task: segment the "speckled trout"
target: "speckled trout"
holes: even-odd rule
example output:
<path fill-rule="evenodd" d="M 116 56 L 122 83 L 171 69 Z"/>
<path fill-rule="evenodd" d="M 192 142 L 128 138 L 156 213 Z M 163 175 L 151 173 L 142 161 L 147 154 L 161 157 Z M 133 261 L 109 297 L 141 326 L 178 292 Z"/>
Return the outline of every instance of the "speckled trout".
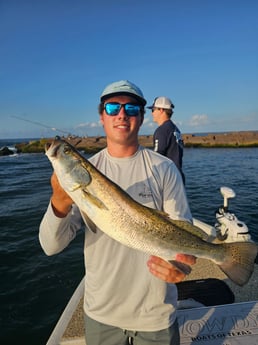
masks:
<path fill-rule="evenodd" d="M 172 220 L 163 212 L 149 208 L 138 203 L 116 184 L 99 171 L 70 144 L 57 137 L 52 143 L 46 145 L 46 154 L 51 162 L 60 184 L 77 205 L 85 218 L 88 226 L 92 229 L 97 228 L 124 245 L 162 258 L 169 261 L 173 261 L 177 253 L 183 253 L 210 260 L 219 266 L 222 271 L 234 282 L 241 286 L 248 282 L 254 268 L 254 261 L 257 254 L 257 244 L 250 242 L 221 243 L 217 244 L 206 241 L 205 232 L 186 221 Z"/>

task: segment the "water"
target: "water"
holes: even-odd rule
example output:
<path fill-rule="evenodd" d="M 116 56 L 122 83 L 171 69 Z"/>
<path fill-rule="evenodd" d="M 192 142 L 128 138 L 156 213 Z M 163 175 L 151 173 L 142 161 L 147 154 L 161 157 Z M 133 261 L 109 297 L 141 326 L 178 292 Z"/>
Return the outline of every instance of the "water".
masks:
<path fill-rule="evenodd" d="M 51 192 L 49 181 L 52 169 L 48 160 L 44 154 L 20 154 L 22 155 L 0 157 L 0 236 L 1 276 L 0 295 L 1 301 L 0 322 L 1 326 L 0 343 L 6 345 L 12 344 L 41 345 L 45 344 L 54 326 L 78 283 L 84 275 L 83 254 L 83 230 L 67 249 L 55 256 L 48 257 L 43 253 L 38 240 L 38 227 L 47 206 Z M 214 213 L 217 207 L 222 204 L 222 198 L 219 192 L 219 186 L 225 185 L 234 189 L 238 196 L 230 201 L 230 206 L 241 220 L 246 222 L 253 236 L 254 240 L 258 242 L 258 232 L 257 228 L 258 214 L 257 210 L 258 180 L 257 174 L 258 168 L 258 148 L 246 149 L 186 149 L 184 159 L 184 169 L 186 176 L 186 188 L 193 216 L 214 225 Z M 7 144 L 0 141 L 0 147 Z"/>

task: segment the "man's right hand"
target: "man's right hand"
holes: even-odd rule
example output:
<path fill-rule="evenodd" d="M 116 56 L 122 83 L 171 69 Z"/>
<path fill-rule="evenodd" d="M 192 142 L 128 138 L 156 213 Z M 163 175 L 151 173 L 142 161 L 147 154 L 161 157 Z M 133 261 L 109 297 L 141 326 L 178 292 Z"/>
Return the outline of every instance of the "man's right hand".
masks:
<path fill-rule="evenodd" d="M 51 199 L 51 202 L 53 210 L 56 216 L 62 218 L 66 217 L 66 215 L 70 212 L 73 202 L 73 201 L 70 197 L 64 190 L 59 183 L 59 182 L 55 173 L 53 173 L 51 177 L 51 184 L 53 192 Z"/>

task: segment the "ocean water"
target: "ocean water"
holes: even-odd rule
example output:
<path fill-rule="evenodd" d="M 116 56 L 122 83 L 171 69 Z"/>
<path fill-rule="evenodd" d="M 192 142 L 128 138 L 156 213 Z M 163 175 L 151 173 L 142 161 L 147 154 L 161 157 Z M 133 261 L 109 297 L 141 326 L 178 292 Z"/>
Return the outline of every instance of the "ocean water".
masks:
<path fill-rule="evenodd" d="M 1 300 L 0 319 L 1 330 L 0 335 L 0 343 L 4 345 L 14 344 L 39 345 L 45 344 L 53 328 L 74 290 L 84 274 L 83 255 L 83 243 L 84 235 L 82 231 L 67 249 L 57 255 L 48 258 L 43 252 L 38 242 L 38 227 L 48 204 L 51 191 L 49 182 L 52 171 L 50 163 L 44 154 L 20 154 L 20 155 L 0 157 L 0 256 L 1 262 L 0 271 L 1 275 L 0 296 Z M 215 221 L 215 211 L 223 202 L 219 190 L 220 186 L 224 185 L 234 189 L 236 193 L 236 198 L 230 200 L 230 207 L 240 219 L 248 225 L 254 240 L 258 243 L 258 179 L 257 175 L 258 167 L 258 148 L 236 149 L 185 149 L 184 160 L 184 169 L 186 177 L 186 188 L 193 216 L 213 225 Z M 0 141 L 0 147 L 8 144 L 12 147 L 13 141 Z"/>

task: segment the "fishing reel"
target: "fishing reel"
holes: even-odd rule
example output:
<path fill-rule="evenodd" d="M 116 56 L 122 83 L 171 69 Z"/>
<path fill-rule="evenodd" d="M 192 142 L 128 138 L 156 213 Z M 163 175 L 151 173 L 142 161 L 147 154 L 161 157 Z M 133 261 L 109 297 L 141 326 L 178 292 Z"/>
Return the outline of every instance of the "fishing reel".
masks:
<path fill-rule="evenodd" d="M 246 224 L 239 220 L 234 213 L 230 212 L 228 208 L 228 200 L 236 196 L 235 192 L 230 187 L 221 186 L 220 191 L 224 199 L 223 206 L 219 207 L 219 208 L 216 212 L 216 221 L 215 226 L 217 239 L 221 241 L 227 242 L 248 241 L 252 241 L 250 233 Z"/>

